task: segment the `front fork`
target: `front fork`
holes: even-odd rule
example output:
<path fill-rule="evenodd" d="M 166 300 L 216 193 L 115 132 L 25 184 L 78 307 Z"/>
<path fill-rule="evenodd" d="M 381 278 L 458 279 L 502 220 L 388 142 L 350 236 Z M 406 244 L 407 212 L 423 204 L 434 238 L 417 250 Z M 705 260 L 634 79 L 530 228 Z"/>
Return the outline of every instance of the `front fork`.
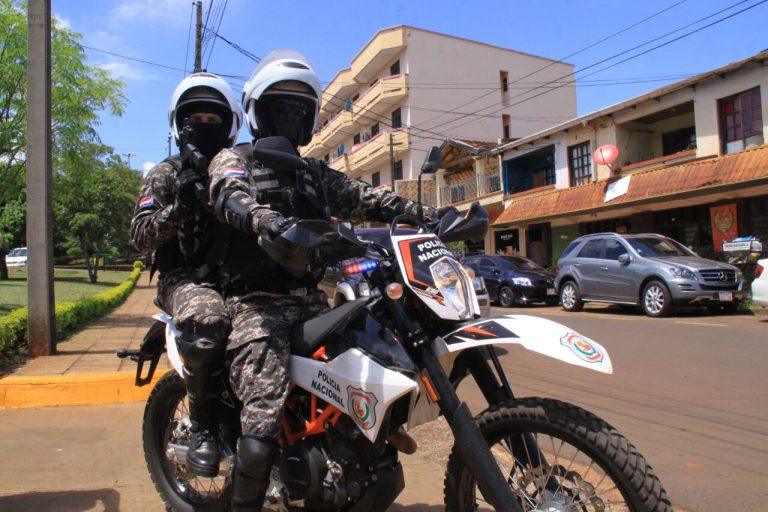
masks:
<path fill-rule="evenodd" d="M 497 511 L 510 512 L 521 512 L 520 506 L 505 477 L 502 473 L 471 413 L 467 405 L 460 401 L 456 392 L 434 353 L 429 343 L 423 343 L 416 351 L 419 365 L 425 372 L 426 382 L 433 400 L 436 401 L 453 432 L 457 449 L 473 474 L 484 497 Z"/>

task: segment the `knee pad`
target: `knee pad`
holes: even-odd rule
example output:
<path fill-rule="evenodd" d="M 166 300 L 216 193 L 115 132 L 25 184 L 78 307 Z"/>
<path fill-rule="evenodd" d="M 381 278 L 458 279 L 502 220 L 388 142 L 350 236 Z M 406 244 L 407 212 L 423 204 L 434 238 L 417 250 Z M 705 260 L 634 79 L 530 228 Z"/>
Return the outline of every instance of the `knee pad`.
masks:
<path fill-rule="evenodd" d="M 239 438 L 237 451 L 237 469 L 249 477 L 258 480 L 267 480 L 269 476 L 272 465 L 278 453 L 278 446 L 271 440 L 266 440 L 255 436 L 245 435 Z"/>
<path fill-rule="evenodd" d="M 201 371 L 207 373 L 224 363 L 225 345 L 222 341 L 207 337 L 194 337 L 192 338 L 180 338 L 179 345 L 180 352 L 184 359 L 184 367 L 194 374 Z"/>

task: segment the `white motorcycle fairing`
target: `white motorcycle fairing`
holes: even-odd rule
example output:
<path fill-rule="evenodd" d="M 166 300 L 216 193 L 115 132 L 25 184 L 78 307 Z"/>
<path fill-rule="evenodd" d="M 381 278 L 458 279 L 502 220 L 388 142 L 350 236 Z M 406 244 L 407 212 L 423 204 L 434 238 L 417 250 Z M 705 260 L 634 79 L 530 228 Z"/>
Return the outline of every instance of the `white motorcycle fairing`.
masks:
<path fill-rule="evenodd" d="M 588 338 L 559 323 L 542 318 L 525 315 L 507 315 L 500 317 L 494 317 L 475 322 L 443 336 L 435 346 L 436 355 L 440 358 L 449 353 L 457 353 L 472 347 L 486 345 L 516 344 L 534 352 L 571 364 L 611 375 L 612 367 L 610 357 L 605 348 L 595 341 Z"/>
<path fill-rule="evenodd" d="M 299 356 L 291 356 L 290 367 L 290 380 L 294 383 L 332 405 L 351 417 L 366 437 L 372 442 L 376 441 L 386 411 L 399 398 L 418 389 L 418 385 L 415 381 L 400 373 L 390 370 L 376 362 L 358 349 L 350 349 L 327 363 Z"/>

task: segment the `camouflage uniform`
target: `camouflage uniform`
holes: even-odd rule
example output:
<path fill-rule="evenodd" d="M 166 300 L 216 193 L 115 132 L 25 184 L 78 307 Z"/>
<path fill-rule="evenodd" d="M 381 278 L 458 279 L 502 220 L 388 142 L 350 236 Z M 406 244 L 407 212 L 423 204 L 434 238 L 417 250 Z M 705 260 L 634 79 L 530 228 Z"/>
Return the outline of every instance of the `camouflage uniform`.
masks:
<path fill-rule="evenodd" d="M 160 276 L 158 282 L 158 298 L 164 310 L 173 316 L 176 324 L 188 336 L 196 334 L 224 340 L 230 327 L 223 298 L 212 283 L 196 282 L 194 272 L 183 258 L 178 236 L 185 223 L 195 221 L 194 213 L 183 208 L 174 208 L 174 180 L 178 172 L 170 162 L 166 161 L 157 165 L 148 172 L 141 186 L 139 198 L 130 227 L 131 244 L 141 252 L 157 251 L 172 261 L 160 264 Z"/>
<path fill-rule="evenodd" d="M 232 322 L 232 331 L 229 338 L 230 383 L 239 400 L 243 403 L 241 418 L 242 433 L 272 440 L 279 434 L 282 409 L 288 391 L 289 377 L 287 372 L 290 348 L 289 333 L 293 326 L 316 316 L 328 309 L 325 296 L 313 286 L 307 286 L 303 296 L 291 295 L 288 289 L 274 293 L 281 285 L 281 276 L 270 269 L 272 283 L 268 286 L 270 293 L 264 290 L 252 289 L 245 292 L 224 288 L 227 310 Z M 224 209 L 215 211 L 218 218 L 224 222 L 247 232 L 254 237 L 263 232 L 266 222 L 280 214 L 255 200 L 260 188 L 276 186 L 267 169 L 247 161 L 235 149 L 224 149 L 214 158 L 209 167 L 210 185 L 210 198 L 213 205 L 221 199 L 239 202 L 242 211 L 247 211 L 248 225 L 243 229 L 242 216 Z M 335 217 L 358 221 L 363 219 L 386 221 L 401 213 L 416 213 L 416 204 L 388 191 L 375 189 L 362 181 L 352 179 L 315 161 L 318 172 L 314 174 L 315 178 L 298 178 L 305 180 L 302 187 L 323 196 Z M 295 215 L 301 218 L 313 218 L 299 213 Z"/>

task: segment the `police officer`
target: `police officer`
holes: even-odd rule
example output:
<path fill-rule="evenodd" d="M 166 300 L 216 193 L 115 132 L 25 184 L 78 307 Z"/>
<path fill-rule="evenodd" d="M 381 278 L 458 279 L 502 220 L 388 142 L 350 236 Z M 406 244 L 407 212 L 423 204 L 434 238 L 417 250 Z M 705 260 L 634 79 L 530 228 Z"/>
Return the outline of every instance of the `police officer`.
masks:
<path fill-rule="evenodd" d="M 218 425 L 216 402 L 222 377 L 225 347 L 230 325 L 223 298 L 211 278 L 209 257 L 217 222 L 207 208 L 205 160 L 198 160 L 198 168 L 194 168 L 192 158 L 183 159 L 178 153 L 157 165 L 145 176 L 130 228 L 132 244 L 141 252 L 155 251 L 152 271 L 159 270 L 158 298 L 164 310 L 171 314 L 183 335 L 179 348 L 184 358 L 184 377 L 188 394 L 192 437 L 187 456 L 188 467 L 196 474 L 207 477 L 217 476 L 219 466 Z M 169 123 L 176 143 L 181 148 L 182 142 L 190 144 L 210 161 L 221 149 L 233 145 L 242 122 L 242 111 L 228 83 L 218 76 L 207 73 L 195 73 L 182 80 L 174 91 L 169 108 Z M 191 154 L 189 145 L 182 153 Z"/>
<path fill-rule="evenodd" d="M 261 511 L 270 471 L 279 450 L 275 440 L 279 433 L 282 410 L 288 391 L 289 330 L 292 326 L 315 316 L 328 308 L 314 278 L 302 280 L 295 278 L 267 256 L 258 244 L 258 237 L 275 237 L 299 219 L 325 219 L 330 214 L 343 219 L 387 221 L 402 213 L 415 214 L 417 204 L 391 192 L 376 189 L 361 181 L 349 178 L 317 161 L 310 161 L 312 171 L 301 170 L 289 171 L 272 169 L 253 159 L 250 144 L 219 152 L 210 167 L 210 198 L 216 217 L 232 228 L 232 236 L 224 252 L 221 278 L 232 328 L 227 347 L 232 389 L 243 404 L 241 419 L 242 435 L 239 440 L 233 478 L 232 509 L 236 511 Z M 319 80 L 308 60 L 300 52 L 281 50 L 269 55 L 258 65 L 244 87 L 242 102 L 253 139 L 275 136 L 284 136 L 291 142 L 289 149 L 297 155 L 296 147 L 308 144 L 313 134 L 321 96 Z M 427 216 L 435 210 L 426 207 Z"/>

